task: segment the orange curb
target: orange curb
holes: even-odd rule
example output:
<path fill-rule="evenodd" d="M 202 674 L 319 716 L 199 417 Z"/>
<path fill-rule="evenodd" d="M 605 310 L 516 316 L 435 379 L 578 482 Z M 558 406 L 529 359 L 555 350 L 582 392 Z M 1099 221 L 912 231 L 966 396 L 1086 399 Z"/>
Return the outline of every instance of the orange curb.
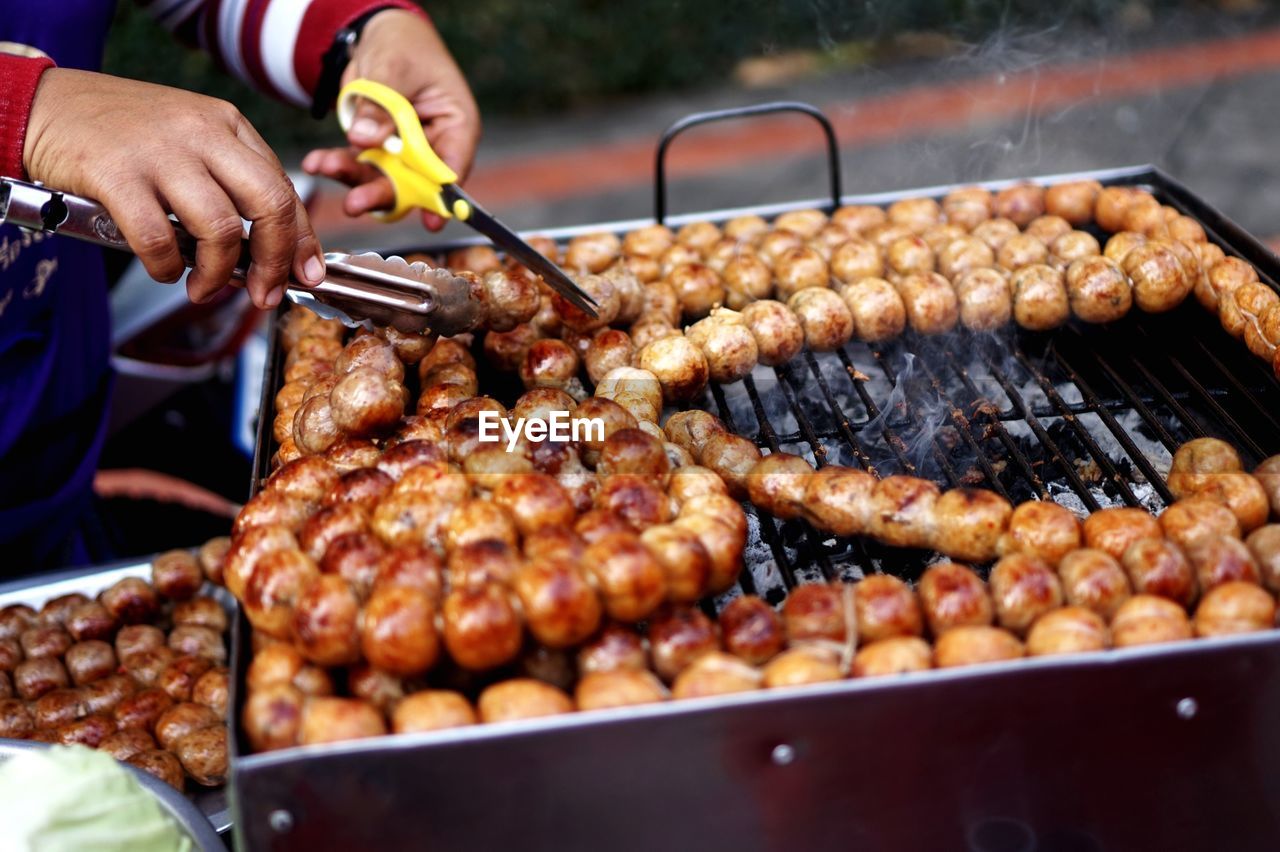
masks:
<path fill-rule="evenodd" d="M 1219 39 L 1145 51 L 1123 57 L 1057 64 L 1015 74 L 995 74 L 952 83 L 914 87 L 877 97 L 825 105 L 843 147 L 857 147 L 977 121 L 988 121 L 1070 105 L 1085 99 L 1102 100 L 1199 83 L 1280 67 L 1280 32 L 1279 28 L 1241 37 Z M 656 138 L 600 145 L 514 158 L 487 167 L 481 162 L 466 189 L 491 208 L 592 194 L 652 181 Z M 756 119 L 737 127 L 701 128 L 676 142 L 668 159 L 668 175 L 676 177 L 719 171 L 760 161 L 822 152 L 824 143 L 817 131 L 795 132 L 799 118 L 774 116 Z M 315 217 L 320 224 L 352 230 L 377 226 L 374 220 L 351 221 L 341 211 L 341 195 L 321 194 Z"/>

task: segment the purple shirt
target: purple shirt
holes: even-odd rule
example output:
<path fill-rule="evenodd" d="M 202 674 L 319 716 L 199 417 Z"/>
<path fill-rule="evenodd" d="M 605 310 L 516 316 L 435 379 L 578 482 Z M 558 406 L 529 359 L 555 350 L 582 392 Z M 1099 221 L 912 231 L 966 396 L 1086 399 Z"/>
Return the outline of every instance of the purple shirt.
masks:
<path fill-rule="evenodd" d="M 101 249 L 65 238 L 26 234 L 12 226 L 0 226 L 0 554 L 0 573 L 21 573 L 61 562 L 84 562 L 88 556 L 75 533 L 91 497 L 92 479 L 102 447 L 111 385 L 109 312 Z M 33 3 L 28 0 L 0 0 L 0 40 L 33 46 L 47 53 L 60 67 L 99 69 L 105 37 L 114 11 L 114 0 L 59 0 L 55 3 Z"/>

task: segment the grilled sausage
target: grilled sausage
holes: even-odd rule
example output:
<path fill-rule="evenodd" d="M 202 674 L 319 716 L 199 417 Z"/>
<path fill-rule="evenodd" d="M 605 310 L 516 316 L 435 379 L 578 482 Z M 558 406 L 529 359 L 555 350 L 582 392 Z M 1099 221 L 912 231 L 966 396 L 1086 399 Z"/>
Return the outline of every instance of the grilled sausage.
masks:
<path fill-rule="evenodd" d="M 858 641 L 865 644 L 896 636 L 920 635 L 924 632 L 920 607 L 912 590 L 900 579 L 888 574 L 874 574 L 864 578 L 853 586 L 853 593 Z M 841 611 L 847 614 L 847 603 Z"/>
<path fill-rule="evenodd" d="M 226 647 L 220 632 L 210 627 L 190 624 L 179 624 L 174 627 L 169 636 L 168 643 L 169 647 L 179 654 L 202 657 L 216 664 L 225 664 L 227 657 Z"/>
<path fill-rule="evenodd" d="M 1044 196 L 1045 211 L 1050 214 L 1061 217 L 1076 227 L 1087 224 L 1093 220 L 1095 206 L 1102 189 L 1099 183 L 1090 179 L 1059 184 L 1046 188 Z"/>
<path fill-rule="evenodd" d="M 181 656 L 169 663 L 159 675 L 156 684 L 177 701 L 189 701 L 195 682 L 212 667 L 212 663 L 203 657 Z"/>
<path fill-rule="evenodd" d="M 1060 560 L 1058 571 L 1067 603 L 1074 607 L 1086 608 L 1109 620 L 1130 594 L 1130 583 L 1128 577 L 1118 561 L 1106 551 L 1089 548 L 1083 548 L 1069 553 Z"/>
<path fill-rule="evenodd" d="M 1133 302 L 1133 287 L 1126 274 L 1116 261 L 1102 256 L 1088 256 L 1073 261 L 1066 269 L 1066 285 L 1071 312 L 1083 321 L 1093 323 L 1103 323 L 1116 321 L 1127 314 Z"/>
<path fill-rule="evenodd" d="M 1034 621 L 1045 613 L 1062 606 L 1063 594 L 1061 584 L 1050 566 L 1039 558 L 1025 554 L 1012 554 L 999 560 L 992 569 L 989 581 L 997 618 L 1001 626 L 1018 635 L 1024 635 Z"/>
<path fill-rule="evenodd" d="M 150 734 L 143 730 L 134 729 L 117 730 L 98 744 L 98 750 L 108 754 L 118 761 L 127 761 L 134 756 L 145 751 L 155 750 L 157 746 Z"/>
<path fill-rule="evenodd" d="M 485 689 L 480 695 L 477 705 L 480 720 L 486 723 L 510 721 L 554 715 L 572 712 L 574 708 L 572 699 L 560 689 L 540 681 L 528 678 L 516 678 L 495 684 Z"/>
<path fill-rule="evenodd" d="M 1111 640 L 1104 619 L 1094 610 L 1079 606 L 1068 606 L 1047 612 L 1038 618 L 1032 625 L 1026 639 L 1026 651 L 1029 656 L 1036 656 L 1080 653 L 1105 649 Z"/>
<path fill-rule="evenodd" d="M 36 612 L 30 607 L 22 604 L 8 605 L 0 610 L 0 639 L 17 639 L 23 632 L 36 624 Z"/>
<path fill-rule="evenodd" d="M 632 626 L 610 622 L 591 641 L 582 646 L 577 655 L 577 667 L 580 674 L 620 670 L 645 670 L 648 666 L 648 658 L 643 639 Z"/>
<path fill-rule="evenodd" d="M 1143 539 L 1135 542 L 1127 548 L 1122 558 L 1123 565 L 1136 594 L 1144 596 L 1160 596 L 1177 602 L 1184 607 L 1189 606 L 1197 594 L 1195 573 L 1182 548 L 1175 542 L 1163 539 Z"/>
<path fill-rule="evenodd" d="M 844 643 L 848 640 L 848 629 L 851 618 L 857 618 L 858 627 L 862 627 L 861 618 L 857 615 L 856 586 L 845 584 L 812 583 L 798 586 L 787 597 L 783 605 L 782 614 L 788 642 L 792 645 L 812 641 Z M 889 616 L 878 620 L 879 627 L 896 624 L 910 623 L 910 616 L 904 619 L 902 607 L 885 607 L 890 610 Z M 874 608 L 883 601 L 894 603 L 893 595 L 877 595 L 873 585 L 864 598 L 863 606 Z M 919 634 L 920 615 L 917 606 L 914 623 Z M 857 585 L 862 585 L 872 578 L 868 577 Z M 911 604 L 916 605 L 913 594 Z"/>
<path fill-rule="evenodd" d="M 838 656 L 833 649 L 813 646 L 805 646 L 787 650 L 778 655 L 765 666 L 762 672 L 764 688 L 779 688 L 840 680 L 843 676 Z"/>
<path fill-rule="evenodd" d="M 229 688 L 229 675 L 226 669 L 216 668 L 208 671 L 193 684 L 191 701 L 206 706 L 213 710 L 221 717 L 226 717 L 228 708 Z"/>
<path fill-rule="evenodd" d="M 174 705 L 174 700 L 164 690 L 157 688 L 148 688 L 128 696 L 121 700 L 115 708 L 113 714 L 119 730 L 138 729 L 150 732 L 161 715 Z"/>
<path fill-rule="evenodd" d="M 35 720 L 26 702 L 13 698 L 0 699 L 0 738 L 11 739 L 27 739 L 35 730 Z"/>
<path fill-rule="evenodd" d="M 199 785 L 207 787 L 221 786 L 226 783 L 228 776 L 227 728 L 222 725 L 214 725 L 190 733 L 178 741 L 175 746 L 175 752 L 188 776 Z"/>
<path fill-rule="evenodd" d="M 27 701 L 34 701 L 43 695 L 56 689 L 69 687 L 71 683 L 68 673 L 62 662 L 57 657 L 46 657 L 24 661 L 13 670 L 13 688 L 19 697 Z"/>
<path fill-rule="evenodd" d="M 245 734 L 254 751 L 263 752 L 294 746 L 298 743 L 305 695 L 298 689 L 287 683 L 274 683 L 257 690 L 251 690 L 245 704 L 242 717 Z"/>
<path fill-rule="evenodd" d="M 935 507 L 941 494 L 940 489 L 931 481 L 909 476 L 894 475 L 875 483 L 868 500 L 869 509 L 865 531 L 884 544 L 900 547 L 928 547 L 935 539 Z"/>
<path fill-rule="evenodd" d="M 439 730 L 475 724 L 477 720 L 475 712 L 466 698 L 457 692 L 431 689 L 413 693 L 397 703 L 392 715 L 392 730 L 396 733 L 413 733 Z"/>
<path fill-rule="evenodd" d="M 648 635 L 654 670 L 665 680 L 672 681 L 694 661 L 701 656 L 718 650 L 719 642 L 715 625 L 698 609 L 678 606 L 664 609 L 648 620 Z"/>
<path fill-rule="evenodd" d="M 1082 528 L 1085 547 L 1102 551 L 1116 559 L 1120 559 L 1129 545 L 1138 540 L 1149 538 L 1161 538 L 1163 534 L 1157 520 L 1144 509 L 1132 507 L 1102 509 L 1092 513 L 1085 519 Z"/>
<path fill-rule="evenodd" d="M 88 684 L 80 689 L 82 697 L 90 713 L 98 714 L 105 713 L 114 713 L 115 708 L 126 698 L 132 695 L 139 689 L 139 684 L 126 674 L 113 674 Z"/>
<path fill-rule="evenodd" d="M 171 600 L 186 600 L 194 596 L 199 590 L 204 581 L 204 573 L 193 554 L 185 550 L 173 550 L 156 557 L 151 566 L 151 582 L 156 591 L 162 596 Z"/>
<path fill-rule="evenodd" d="M 1052 267 L 1037 263 L 1021 267 L 1013 275 L 1010 286 L 1013 294 L 1013 317 L 1021 327 L 1035 331 L 1042 331 L 1055 328 L 1065 323 L 1070 316 L 1070 304 L 1062 273 Z"/>
<path fill-rule="evenodd" d="M 999 541 L 1009 525 L 1013 510 L 1008 501 L 991 491 L 983 489 L 954 488 L 942 493 L 935 504 L 933 514 L 935 526 L 932 544 L 935 549 L 955 559 L 974 562 L 987 562 L 997 556 Z"/>
<path fill-rule="evenodd" d="M 454 661 L 465 669 L 486 670 L 514 660 L 519 651 L 522 635 L 522 626 L 507 592 L 493 585 L 487 585 L 479 588 L 454 589 L 446 596 L 443 606 L 443 636 L 445 647 Z"/>
<path fill-rule="evenodd" d="M 1207 482 L 1195 492 L 1195 498 L 1212 500 L 1226 507 L 1235 515 L 1242 533 L 1247 533 L 1266 523 L 1270 510 L 1268 495 L 1260 481 L 1252 475 L 1241 472 L 1226 472 L 1210 475 Z"/>
<path fill-rule="evenodd" d="M 307 745 L 343 741 L 384 735 L 387 731 L 385 721 L 377 709 L 366 700 L 329 697 L 313 697 L 305 702 L 302 709 L 298 738 L 300 744 Z"/>
<path fill-rule="evenodd" d="M 712 562 L 709 554 L 696 534 L 688 529 L 672 524 L 664 524 L 647 528 L 641 533 L 640 540 L 661 567 L 666 581 L 666 598 L 675 603 L 691 603 L 698 600 L 707 593 L 711 579 Z"/>
<path fill-rule="evenodd" d="M 1002 326 L 1009 322 L 1013 314 L 1013 300 L 1008 281 L 998 271 L 988 268 L 976 268 L 963 273 L 954 281 L 958 301 L 960 322 L 967 328 L 978 331 L 988 331 Z"/>
<path fill-rule="evenodd" d="M 59 624 L 29 628 L 20 635 L 19 640 L 24 656 L 28 659 L 43 657 L 61 657 L 73 643 L 71 637 Z"/>
<path fill-rule="evenodd" d="M 137 753 L 127 759 L 127 763 L 157 778 L 177 790 L 183 790 L 185 780 L 184 771 L 178 758 L 166 750 L 152 749 Z"/>
<path fill-rule="evenodd" d="M 1166 244 L 1156 241 L 1150 241 L 1134 247 L 1124 256 L 1122 267 L 1132 282 L 1134 301 L 1140 310 L 1150 313 L 1165 312 L 1177 307 L 1191 291 L 1194 281 L 1186 272 L 1177 254 Z"/>
<path fill-rule="evenodd" d="M 1044 242 L 1034 236 L 1024 233 L 1016 233 L 1004 240 L 996 251 L 996 259 L 999 266 L 1006 270 L 1013 272 L 1032 265 L 1045 265 L 1049 260 L 1049 251 Z"/>
<path fill-rule="evenodd" d="M 679 699 L 706 697 L 755 690 L 762 686 L 763 678 L 759 670 L 734 655 L 712 650 L 697 658 L 677 676 L 672 687 L 672 697 Z"/>
<path fill-rule="evenodd" d="M 214 598 L 197 597 L 189 600 L 179 602 L 174 605 L 172 619 L 175 626 L 184 625 L 201 626 L 219 633 L 226 632 L 228 625 L 226 612 Z"/>
<path fill-rule="evenodd" d="M 1274 598 L 1269 593 L 1252 582 L 1228 581 L 1214 587 L 1205 594 L 1196 609 L 1194 617 L 1194 628 L 1197 635 L 1202 637 L 1228 635 L 1272 629 L 1276 624 L 1276 606 Z"/>
<path fill-rule="evenodd" d="M 122 662 L 127 664 L 127 660 L 137 653 L 165 647 L 166 639 L 164 632 L 155 626 L 139 624 L 126 626 L 120 629 L 116 636 L 114 645 L 117 657 Z"/>
<path fill-rule="evenodd" d="M 902 296 L 892 284 L 880 277 L 863 277 L 843 289 L 841 295 L 853 319 L 853 335 L 856 339 L 871 342 L 880 342 L 899 337 L 906 327 L 907 315 Z"/>
<path fill-rule="evenodd" d="M 1188 547 L 1201 539 L 1213 536 L 1241 537 L 1240 525 L 1235 515 L 1227 507 L 1207 498 L 1193 497 L 1180 500 L 1166 508 L 1159 517 L 1159 523 L 1166 537 L 1184 547 Z"/>
<path fill-rule="evenodd" d="M 941 636 L 947 631 L 964 625 L 990 625 L 994 617 L 993 604 L 984 583 L 970 568 L 953 562 L 943 562 L 929 567 L 921 577 L 917 589 L 925 618 L 934 636 Z"/>
<path fill-rule="evenodd" d="M 573 563 L 562 559 L 542 558 L 531 561 L 519 570 L 513 581 L 513 588 L 520 600 L 525 620 L 533 636 L 544 645 L 558 649 L 577 645 L 593 634 L 599 625 L 602 613 L 601 601 L 581 571 Z"/>
<path fill-rule="evenodd" d="M 943 333 L 954 328 L 959 319 L 959 305 L 955 290 L 947 280 L 936 272 L 910 274 L 903 277 L 897 286 L 903 301 L 908 322 L 912 330 L 919 334 L 929 335 Z"/>
<path fill-rule="evenodd" d="M 1063 507 L 1049 501 L 1028 501 L 1015 508 L 1011 516 L 1007 533 L 1001 538 L 998 550 L 1002 556 L 1019 552 L 1039 557 L 1054 567 L 1066 553 L 1080 546 L 1080 524 L 1072 513 Z"/>
<path fill-rule="evenodd" d="M 805 340 L 805 331 L 795 313 L 782 303 L 771 300 L 761 300 L 745 306 L 742 311 L 742 319 L 756 340 L 759 362 L 767 366 L 778 366 L 791 360 L 803 347 Z"/>
<path fill-rule="evenodd" d="M 1023 657 L 1025 650 L 1022 642 L 1008 630 L 982 625 L 966 625 L 957 627 L 941 635 L 936 642 L 934 652 L 934 662 L 940 668 L 962 666 L 995 662 Z"/>
<path fill-rule="evenodd" d="M 168 709 L 156 720 L 154 734 L 158 743 L 168 751 L 175 751 L 179 741 L 189 733 L 212 726 L 221 726 L 221 721 L 214 711 L 205 706 L 191 703 L 180 703 Z"/>
<path fill-rule="evenodd" d="M 574 700 L 579 710 L 596 710 L 661 702 L 668 697 L 667 691 L 659 679 L 648 671 L 626 670 L 615 670 L 589 673 L 579 681 L 575 690 Z"/>
<path fill-rule="evenodd" d="M 1195 571 L 1199 588 L 1202 594 L 1223 583 L 1242 581 L 1257 585 L 1262 583 L 1259 568 L 1247 546 L 1238 539 L 1230 537 L 1206 537 L 1195 542 L 1186 549 L 1186 553 Z"/>
<path fill-rule="evenodd" d="M 994 250 L 979 238 L 969 235 L 964 235 L 945 244 L 938 253 L 937 258 L 938 271 L 954 282 L 965 273 L 976 269 L 993 267 L 995 263 Z"/>
<path fill-rule="evenodd" d="M 933 665 L 933 651 L 924 640 L 914 636 L 888 638 L 867 645 L 859 650 L 854 658 L 851 673 L 853 677 L 870 677 L 902 674 L 930 669 Z"/>
<path fill-rule="evenodd" d="M 110 675 L 117 669 L 117 658 L 110 644 L 101 640 L 88 640 L 71 646 L 65 654 L 65 662 L 67 671 L 76 685 L 80 686 Z"/>
<path fill-rule="evenodd" d="M 729 602 L 718 617 L 725 650 L 753 665 L 762 665 L 780 653 L 786 643 L 783 622 L 773 608 L 757 596 L 744 595 Z"/>
<path fill-rule="evenodd" d="M 1280 524 L 1269 524 L 1258 529 L 1251 533 L 1245 541 L 1257 563 L 1263 584 L 1273 592 L 1280 591 Z"/>
<path fill-rule="evenodd" d="M 160 606 L 155 592 L 142 578 L 130 577 L 120 580 L 101 594 L 101 602 L 110 614 L 120 623 L 128 625 L 146 622 L 154 620 Z"/>
<path fill-rule="evenodd" d="M 1192 635 L 1192 627 L 1182 606 L 1167 598 L 1144 594 L 1138 594 L 1126 601 L 1115 614 L 1111 626 L 1113 644 L 1117 647 L 1124 647 L 1189 639 Z"/>
<path fill-rule="evenodd" d="M 54 732 L 58 742 L 64 745 L 82 745 L 92 748 L 97 748 L 106 738 L 115 733 L 116 729 L 114 720 L 109 717 L 100 715 L 89 715 L 84 718 L 73 721 L 61 726 Z"/>
<path fill-rule="evenodd" d="M 159 684 L 161 676 L 177 655 L 167 647 L 138 651 L 120 660 L 122 664 L 128 674 L 144 686 L 153 686 Z"/>
<path fill-rule="evenodd" d="M 83 594 L 72 593 L 66 595 L 62 595 L 49 600 L 42 606 L 37 616 L 37 621 L 40 626 L 54 626 L 63 627 L 71 613 L 80 606 L 89 601 Z"/>

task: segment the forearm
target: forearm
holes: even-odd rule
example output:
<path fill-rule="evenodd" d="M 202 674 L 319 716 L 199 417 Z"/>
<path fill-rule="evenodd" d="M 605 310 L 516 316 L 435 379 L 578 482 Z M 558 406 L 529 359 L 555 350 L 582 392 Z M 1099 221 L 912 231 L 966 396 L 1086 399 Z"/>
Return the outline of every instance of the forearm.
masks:
<path fill-rule="evenodd" d="M 0 53 L 0 176 L 19 178 L 26 178 L 26 172 L 23 162 L 23 154 L 32 102 L 41 74 L 54 64 L 47 58 L 29 58 Z"/>
<path fill-rule="evenodd" d="M 139 0 L 148 12 L 186 44 L 206 46 L 219 64 L 238 77 L 270 95 L 298 105 L 308 105 L 320 74 L 321 60 L 338 31 L 368 11 L 384 7 L 411 10 L 423 14 L 421 8 L 409 0 L 270 0 L 264 4 L 245 0 L 211 0 L 193 5 L 183 0 Z"/>

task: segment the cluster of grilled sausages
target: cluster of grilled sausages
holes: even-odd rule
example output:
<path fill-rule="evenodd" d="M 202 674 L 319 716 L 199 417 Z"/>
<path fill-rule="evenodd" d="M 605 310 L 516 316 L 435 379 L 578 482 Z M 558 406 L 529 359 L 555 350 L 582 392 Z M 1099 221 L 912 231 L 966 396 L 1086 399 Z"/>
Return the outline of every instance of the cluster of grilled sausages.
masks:
<path fill-rule="evenodd" d="M 578 274 L 580 283 L 602 307 L 593 319 L 546 291 L 535 317 L 505 330 L 491 329 L 484 345 L 496 365 L 536 381 L 526 367 L 553 357 L 566 377 L 582 368 L 594 383 L 615 366 L 637 366 L 658 374 L 667 402 L 695 397 L 709 379 L 724 383 L 740 379 L 758 364 L 780 366 L 806 347 L 816 352 L 837 349 L 852 339 L 875 343 L 896 337 L 908 328 L 920 334 L 939 334 L 960 326 L 985 331 L 1013 322 L 1032 330 L 1052 330 L 1074 316 L 1087 323 L 1112 323 L 1136 308 L 1149 314 L 1173 310 L 1192 293 L 1258 356 L 1273 361 L 1280 338 L 1280 300 L 1246 261 L 1225 257 L 1199 224 L 1141 190 L 1082 181 L 1044 188 L 1024 183 L 995 193 L 976 187 L 954 190 L 940 202 L 927 198 L 901 200 L 884 209 L 872 206 L 844 207 L 829 216 L 813 208 L 784 213 L 770 225 L 757 216 L 738 217 L 720 227 L 708 222 L 693 222 L 676 231 L 654 224 L 619 237 L 602 232 L 573 238 L 562 254 L 552 241 L 539 241 L 540 250 Z M 516 275 L 518 269 L 484 246 L 451 253 L 448 265 L 484 275 Z M 1083 227 L 1091 224 L 1115 233 L 1103 245 Z"/>
<path fill-rule="evenodd" d="M 220 582 L 219 569 L 230 541 L 218 538 L 205 545 L 198 558 L 186 551 L 175 551 L 156 557 L 150 583 L 135 577 L 122 579 L 93 598 L 77 593 L 52 598 L 38 610 L 22 604 L 0 608 L 0 737 L 90 746 L 143 770 L 182 790 L 187 777 L 200 786 L 218 786 L 226 782 L 228 766 L 226 717 L 228 712 L 227 615 L 216 599 L 198 594 L 206 578 Z"/>

